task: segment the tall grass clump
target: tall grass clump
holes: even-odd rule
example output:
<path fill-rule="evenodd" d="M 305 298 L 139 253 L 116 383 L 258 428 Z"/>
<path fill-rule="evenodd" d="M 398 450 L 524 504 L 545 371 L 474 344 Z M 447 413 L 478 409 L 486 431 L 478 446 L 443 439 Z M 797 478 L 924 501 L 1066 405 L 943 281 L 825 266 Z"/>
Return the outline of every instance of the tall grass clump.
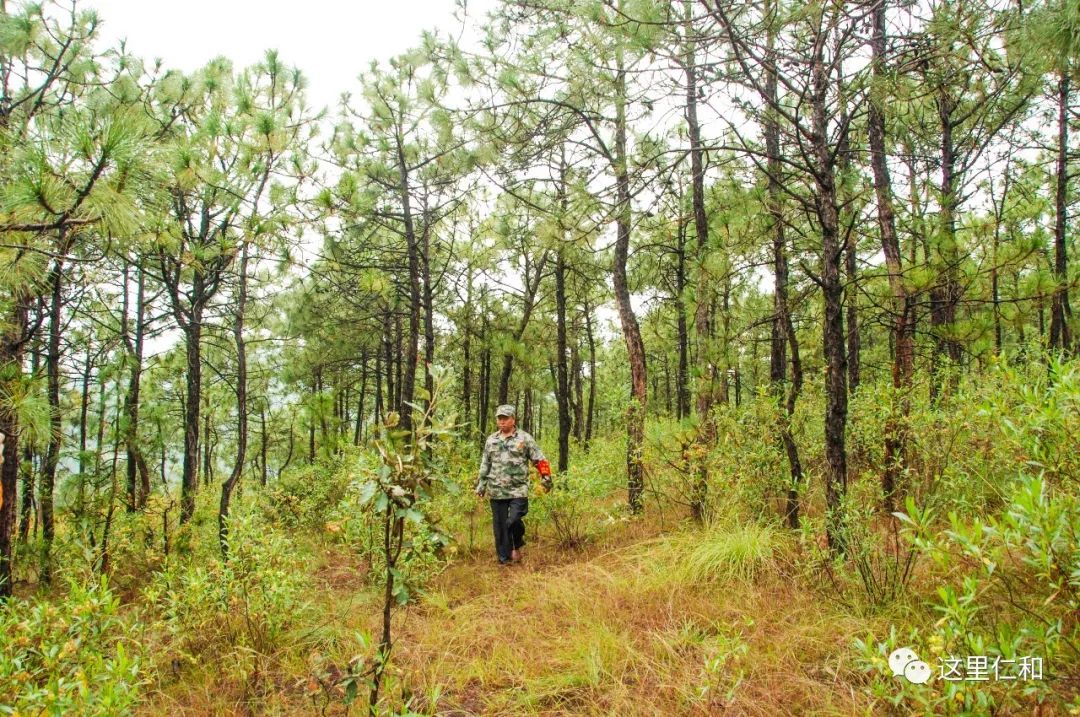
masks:
<path fill-rule="evenodd" d="M 746 584 L 751 583 L 773 567 L 780 548 L 781 537 L 773 527 L 756 523 L 747 523 L 738 525 L 714 524 L 699 533 L 688 533 L 679 539 L 679 552 L 685 555 L 680 566 L 682 577 L 691 582 L 720 582 L 732 580 Z"/>

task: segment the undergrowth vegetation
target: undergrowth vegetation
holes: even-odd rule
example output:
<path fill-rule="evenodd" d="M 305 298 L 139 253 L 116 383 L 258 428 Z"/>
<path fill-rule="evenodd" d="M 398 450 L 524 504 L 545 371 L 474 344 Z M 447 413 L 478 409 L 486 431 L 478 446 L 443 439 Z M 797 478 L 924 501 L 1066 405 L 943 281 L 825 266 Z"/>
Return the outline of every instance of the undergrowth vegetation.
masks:
<path fill-rule="evenodd" d="M 438 442 L 426 465 L 443 472 L 445 485 L 425 499 L 423 519 L 401 507 L 404 553 L 392 567 L 405 611 L 394 613 L 395 649 L 386 661 L 377 713 L 631 714 L 647 703 L 668 713 L 778 714 L 782 713 L 1011 714 L 1041 706 L 1052 714 L 1080 711 L 1080 506 L 1077 488 L 1080 382 L 1074 365 L 1024 369 L 1001 363 L 932 404 L 911 393 L 911 456 L 895 515 L 880 509 L 881 450 L 874 436 L 883 398 L 868 391 L 852 404 L 862 430 L 854 434 L 847 553 L 836 557 L 823 544 L 820 426 L 810 410 L 792 422 L 807 468 L 800 530 L 785 527 L 781 498 L 786 470 L 781 446 L 767 438 L 776 414 L 768 397 L 717 409 L 718 442 L 708 458 L 712 481 L 708 523 L 685 521 L 692 427 L 670 421 L 652 423 L 646 449 L 650 481 L 645 519 L 630 519 L 618 497 L 619 441 L 597 442 L 557 479 L 556 490 L 531 501 L 527 567 L 501 572 L 491 564 L 488 505 L 470 494 L 476 466 L 461 439 Z M 232 518 L 229 560 L 213 553 L 212 521 L 198 519 L 167 553 L 158 538 L 146 581 L 116 570 L 122 589 L 94 576 L 93 556 L 74 532 L 57 541 L 68 586 L 51 595 L 14 600 L 1 607 L 0 712 L 113 715 L 181 708 L 192 714 L 257 709 L 276 714 L 355 713 L 378 657 L 382 591 L 386 588 L 385 531 L 370 482 L 387 462 L 371 449 L 349 449 L 330 460 L 288 470 L 265 490 L 240 497 Z M 963 680 L 941 678 L 943 667 L 967 666 L 970 656 L 1016 671 L 1024 658 L 1040 658 L 1038 678 Z M 935 669 L 934 679 L 922 686 L 892 675 L 887 657 L 907 646 Z M 113 550 L 119 555 L 147 536 L 146 518 L 118 519 Z M 392 481 L 385 485 L 388 505 L 399 495 Z"/>

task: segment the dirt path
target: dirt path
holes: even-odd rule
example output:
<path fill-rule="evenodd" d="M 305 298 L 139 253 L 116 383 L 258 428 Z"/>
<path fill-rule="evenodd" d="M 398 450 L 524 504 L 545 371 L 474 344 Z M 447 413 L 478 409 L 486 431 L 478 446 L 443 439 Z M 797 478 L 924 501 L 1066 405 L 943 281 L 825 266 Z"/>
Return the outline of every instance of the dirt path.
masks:
<path fill-rule="evenodd" d="M 785 579 L 773 573 L 752 584 L 694 584 L 684 580 L 668 541 L 647 528 L 631 526 L 582 552 L 562 551 L 544 540 L 530 546 L 522 564 L 504 568 L 480 552 L 449 567 L 418 606 L 408 609 L 398 630 L 395 660 L 411 692 L 414 708 L 426 711 L 433 702 L 443 715 L 689 715 L 712 714 L 751 715 L 865 713 L 869 705 L 846 684 L 860 678 L 846 662 L 852 635 L 866 624 L 824 609 L 818 596 L 802 594 Z"/>

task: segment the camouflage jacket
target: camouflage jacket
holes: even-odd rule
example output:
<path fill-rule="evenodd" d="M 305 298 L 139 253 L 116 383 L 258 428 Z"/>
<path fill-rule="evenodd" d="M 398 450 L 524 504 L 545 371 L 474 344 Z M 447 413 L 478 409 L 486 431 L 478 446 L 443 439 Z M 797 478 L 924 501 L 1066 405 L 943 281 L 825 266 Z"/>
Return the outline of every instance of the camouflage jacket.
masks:
<path fill-rule="evenodd" d="M 528 497 L 529 485 L 528 468 L 530 462 L 536 462 L 544 459 L 543 453 L 533 437 L 520 429 L 516 429 L 513 433 L 505 437 L 498 431 L 489 436 L 485 442 L 482 452 L 477 491 L 483 490 L 486 497 L 493 499 L 520 498 Z"/>

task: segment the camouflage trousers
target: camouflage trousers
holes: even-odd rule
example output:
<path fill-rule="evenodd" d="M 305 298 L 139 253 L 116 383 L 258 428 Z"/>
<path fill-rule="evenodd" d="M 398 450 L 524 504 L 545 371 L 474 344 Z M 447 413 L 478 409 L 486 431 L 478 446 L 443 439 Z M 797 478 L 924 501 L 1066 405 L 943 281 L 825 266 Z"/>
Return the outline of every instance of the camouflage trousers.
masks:
<path fill-rule="evenodd" d="M 528 499 L 524 498 L 490 499 L 496 552 L 500 563 L 505 563 L 511 560 L 511 551 L 522 547 L 525 543 L 524 537 L 525 533 L 524 517 L 528 511 Z"/>

